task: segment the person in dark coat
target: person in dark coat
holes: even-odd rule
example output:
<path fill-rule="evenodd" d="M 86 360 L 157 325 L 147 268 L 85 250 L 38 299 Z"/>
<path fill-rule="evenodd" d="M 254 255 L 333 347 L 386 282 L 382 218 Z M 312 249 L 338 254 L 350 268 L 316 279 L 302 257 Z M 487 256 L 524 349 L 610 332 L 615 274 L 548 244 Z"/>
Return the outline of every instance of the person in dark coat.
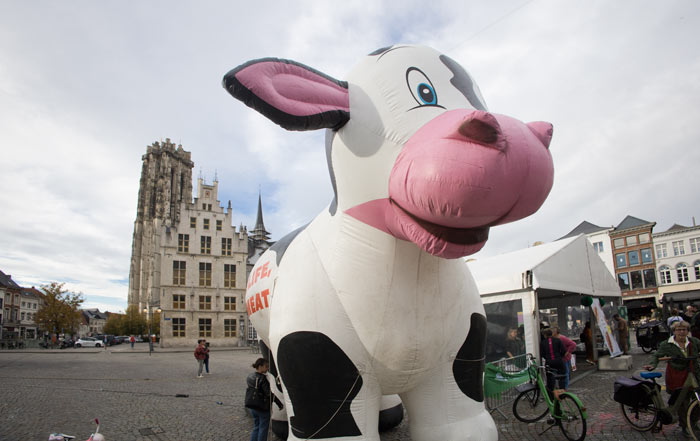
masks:
<path fill-rule="evenodd" d="M 271 404 L 272 398 L 280 410 L 284 406 L 276 396 L 272 394 L 269 382 L 266 375 L 269 369 L 269 362 L 264 358 L 258 358 L 252 366 L 256 372 L 249 374 L 246 380 L 247 387 L 245 401 L 245 405 L 250 411 L 254 419 L 254 426 L 251 435 L 250 441 L 266 441 L 271 417 Z"/>
<path fill-rule="evenodd" d="M 666 341 L 661 343 L 657 351 L 651 357 L 649 364 L 642 366 L 649 371 L 656 368 L 660 360 L 667 360 L 665 379 L 667 392 L 671 394 L 668 405 L 673 405 L 678 398 L 684 401 L 678 407 L 679 424 L 684 435 L 689 436 L 685 426 L 687 422 L 685 417 L 691 398 L 690 393 L 682 394 L 683 387 L 693 383 L 688 377 L 692 375 L 697 380 L 700 376 L 700 364 L 696 358 L 700 352 L 700 340 L 694 337 L 689 336 L 690 324 L 684 321 L 672 323 L 671 329 L 673 335 Z"/>
<path fill-rule="evenodd" d="M 543 338 L 540 344 L 540 349 L 541 357 L 545 359 L 545 365 L 554 371 L 554 374 L 547 372 L 547 388 L 553 390 L 555 385 L 555 375 L 560 390 L 565 388 L 565 378 L 566 370 L 564 364 L 564 358 L 566 351 L 563 344 L 560 339 L 553 337 L 553 332 L 549 327 L 542 331 Z"/>

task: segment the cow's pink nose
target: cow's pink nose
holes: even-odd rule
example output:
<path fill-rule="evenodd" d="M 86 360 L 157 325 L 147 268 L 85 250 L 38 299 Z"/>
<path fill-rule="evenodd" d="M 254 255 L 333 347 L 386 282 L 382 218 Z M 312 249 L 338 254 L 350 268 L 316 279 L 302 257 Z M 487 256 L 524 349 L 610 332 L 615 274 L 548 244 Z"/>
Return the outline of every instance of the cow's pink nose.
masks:
<path fill-rule="evenodd" d="M 487 112 L 478 110 L 470 113 L 459 126 L 458 130 L 459 134 L 471 141 L 487 146 L 496 148 L 500 150 L 505 150 L 506 143 L 502 133 L 501 126 L 493 115 Z"/>

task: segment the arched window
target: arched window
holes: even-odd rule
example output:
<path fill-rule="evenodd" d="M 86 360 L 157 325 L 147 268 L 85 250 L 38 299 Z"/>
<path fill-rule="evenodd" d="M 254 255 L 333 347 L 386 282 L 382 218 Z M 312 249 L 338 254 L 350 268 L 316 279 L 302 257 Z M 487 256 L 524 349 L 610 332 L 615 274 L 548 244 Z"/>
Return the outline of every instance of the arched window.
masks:
<path fill-rule="evenodd" d="M 659 271 L 661 284 L 670 284 L 671 282 L 671 273 L 670 269 L 671 268 L 666 265 L 664 265 L 659 268 Z"/>
<path fill-rule="evenodd" d="M 689 281 L 688 269 L 687 264 L 681 262 L 681 263 L 677 264 L 676 267 L 677 275 L 679 283 L 680 282 L 685 282 Z"/>
<path fill-rule="evenodd" d="M 695 276 L 696 280 L 700 280 L 700 260 L 698 260 L 693 263 L 694 268 L 695 272 Z"/>

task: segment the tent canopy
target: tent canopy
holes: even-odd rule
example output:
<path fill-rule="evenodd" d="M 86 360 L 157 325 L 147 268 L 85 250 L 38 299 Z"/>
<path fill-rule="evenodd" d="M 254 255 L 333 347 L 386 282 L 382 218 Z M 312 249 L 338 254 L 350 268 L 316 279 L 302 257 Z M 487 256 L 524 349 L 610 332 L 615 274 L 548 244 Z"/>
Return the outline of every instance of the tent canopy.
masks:
<path fill-rule="evenodd" d="M 541 245 L 496 256 L 468 262 L 468 266 L 474 278 L 482 296 L 492 294 L 542 289 L 552 290 L 596 296 L 620 297 L 621 293 L 615 278 L 595 251 L 585 235 L 580 235 L 572 238 L 567 238 Z"/>

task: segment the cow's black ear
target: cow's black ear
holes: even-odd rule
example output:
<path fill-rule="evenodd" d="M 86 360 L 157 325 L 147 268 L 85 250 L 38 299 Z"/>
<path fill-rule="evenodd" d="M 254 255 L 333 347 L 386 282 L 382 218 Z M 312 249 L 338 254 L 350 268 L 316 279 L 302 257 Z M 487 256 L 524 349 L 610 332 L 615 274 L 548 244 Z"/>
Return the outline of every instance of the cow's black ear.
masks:
<path fill-rule="evenodd" d="M 342 127 L 349 119 L 349 96 L 347 82 L 340 81 L 302 64 L 289 60 L 267 58 L 248 62 L 228 72 L 223 79 L 223 86 L 233 96 L 287 130 L 302 131 L 328 128 L 336 130 Z"/>

